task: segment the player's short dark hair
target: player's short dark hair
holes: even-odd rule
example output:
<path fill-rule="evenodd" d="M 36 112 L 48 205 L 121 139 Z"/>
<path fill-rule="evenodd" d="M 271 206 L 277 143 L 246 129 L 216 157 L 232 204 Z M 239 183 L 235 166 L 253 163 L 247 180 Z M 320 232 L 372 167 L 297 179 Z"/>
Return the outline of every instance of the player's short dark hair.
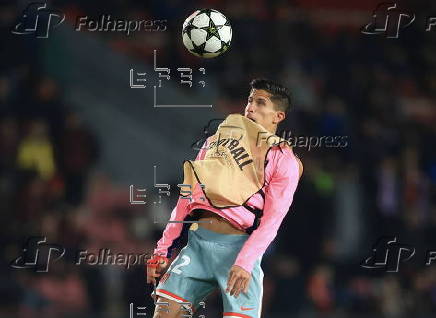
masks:
<path fill-rule="evenodd" d="M 271 80 L 262 78 L 256 78 L 251 81 L 250 84 L 251 89 L 261 89 L 266 91 L 271 94 L 271 99 L 275 106 L 277 110 L 283 111 L 286 115 L 289 113 L 291 100 L 290 97 L 290 93 L 287 88 L 280 84 Z"/>

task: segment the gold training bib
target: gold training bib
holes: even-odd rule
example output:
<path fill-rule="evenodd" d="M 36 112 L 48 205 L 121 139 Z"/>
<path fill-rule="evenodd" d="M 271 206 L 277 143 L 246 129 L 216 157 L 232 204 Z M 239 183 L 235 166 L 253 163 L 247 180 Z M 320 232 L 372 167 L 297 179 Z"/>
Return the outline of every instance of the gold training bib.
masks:
<path fill-rule="evenodd" d="M 211 204 L 217 208 L 222 208 L 243 205 L 249 198 L 264 186 L 264 176 L 265 158 L 270 147 L 276 143 L 287 144 L 285 140 L 269 132 L 260 125 L 239 114 L 231 114 L 220 124 L 215 134 L 209 138 L 209 142 L 204 159 L 195 161 L 185 161 L 183 165 L 184 169 L 184 185 L 190 185 L 193 190 L 197 183 L 202 184 L 205 195 Z"/>

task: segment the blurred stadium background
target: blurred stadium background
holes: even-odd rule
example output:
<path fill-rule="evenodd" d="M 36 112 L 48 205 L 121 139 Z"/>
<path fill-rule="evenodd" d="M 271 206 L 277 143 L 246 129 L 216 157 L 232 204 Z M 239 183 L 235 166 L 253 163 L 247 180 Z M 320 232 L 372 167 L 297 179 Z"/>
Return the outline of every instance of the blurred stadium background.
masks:
<path fill-rule="evenodd" d="M 158 1 L 110 0 L 102 1 L 48 1 L 49 7 L 65 12 L 66 22 L 51 31 L 48 40 L 10 33 L 29 1 L 2 2 L 0 12 L 1 36 L 0 109 L 0 198 L 1 236 L 0 317 L 128 317 L 130 304 L 147 307 L 147 316 L 152 317 L 151 287 L 146 285 L 143 266 L 74 266 L 77 249 L 109 248 L 114 252 L 151 252 L 165 224 L 152 222 L 154 213 L 169 213 L 177 198 L 177 185 L 181 180 L 181 162 L 195 157 L 196 152 L 190 145 L 199 138 L 209 119 L 222 118 L 230 112 L 239 112 L 245 107 L 249 81 L 255 77 L 267 77 L 282 82 L 291 89 L 293 96 L 292 112 L 283 128 L 298 136 L 347 136 L 347 147 L 295 148 L 306 168 L 292 206 L 276 239 L 265 255 L 263 265 L 265 271 L 263 317 L 274 318 L 301 317 L 434 317 L 436 310 L 436 265 L 425 266 L 426 250 L 436 250 L 436 106 L 436 31 L 425 32 L 425 18 L 436 13 L 435 3 L 430 1 L 398 2 L 400 8 L 416 14 L 416 22 L 396 39 L 360 34 L 360 28 L 369 22 L 378 1 L 264 0 L 246 1 Z M 202 60 L 188 54 L 181 43 L 181 26 L 185 18 L 197 8 L 217 8 L 230 19 L 233 29 L 232 48 L 217 59 Z M 180 86 L 177 79 L 166 83 L 159 96 L 162 103 L 213 104 L 213 108 L 153 108 L 153 50 L 158 50 L 158 66 L 167 67 L 177 76 L 176 67 L 206 68 L 206 88 Z M 167 29 L 162 32 L 135 32 L 128 36 L 122 32 L 75 32 L 74 25 L 77 16 L 99 17 L 102 13 L 125 19 L 167 19 Z M 365 269 L 358 264 L 372 254 L 371 247 L 381 235 L 394 235 L 402 243 L 416 248 L 416 255 L 395 273 Z M 51 264 L 49 273 L 36 273 L 30 269 L 11 269 L 10 262 L 21 254 L 27 238 L 34 235 L 47 236 L 47 242 L 63 245 L 67 252 L 63 258 Z M 130 89 L 129 69 L 149 73 L 147 89 Z M 171 196 L 158 205 L 152 172 L 157 165 L 157 183 L 171 184 Z M 147 189 L 147 204 L 134 206 L 129 203 L 129 185 Z M 218 293 L 206 301 L 206 317 L 220 317 L 221 305 Z"/>

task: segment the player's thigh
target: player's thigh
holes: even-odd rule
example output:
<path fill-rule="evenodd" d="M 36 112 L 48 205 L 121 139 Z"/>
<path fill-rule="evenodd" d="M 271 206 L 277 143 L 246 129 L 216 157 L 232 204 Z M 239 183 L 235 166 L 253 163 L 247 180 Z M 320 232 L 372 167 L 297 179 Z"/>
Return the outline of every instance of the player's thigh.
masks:
<path fill-rule="evenodd" d="M 203 242 L 199 242 L 195 236 L 191 236 L 188 245 L 180 251 L 179 255 L 172 263 L 165 274 L 161 278 L 155 292 L 159 296 L 184 303 L 190 303 L 194 309 L 200 302 L 218 286 L 214 278 L 214 274 L 205 261 L 204 256 L 207 247 L 203 246 Z"/>
<path fill-rule="evenodd" d="M 181 318 L 185 313 L 185 316 L 188 312 L 187 311 L 182 309 L 182 306 L 178 302 L 162 297 L 158 297 L 156 304 L 154 313 L 153 318 Z"/>
<path fill-rule="evenodd" d="M 260 259 L 255 264 L 251 274 L 248 291 L 247 293 L 241 292 L 237 298 L 225 292 L 227 286 L 228 274 L 222 273 L 219 278 L 219 283 L 223 300 L 223 317 L 236 317 L 259 318 L 261 314 L 263 293 L 263 281 L 264 273 L 260 266 Z"/>

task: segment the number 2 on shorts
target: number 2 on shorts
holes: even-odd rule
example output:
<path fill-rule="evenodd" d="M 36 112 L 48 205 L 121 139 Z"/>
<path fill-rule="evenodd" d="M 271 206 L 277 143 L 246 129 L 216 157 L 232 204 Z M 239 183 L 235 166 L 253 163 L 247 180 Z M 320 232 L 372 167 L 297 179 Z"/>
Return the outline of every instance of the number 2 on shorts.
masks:
<path fill-rule="evenodd" d="M 174 267 L 171 271 L 177 274 L 181 274 L 182 272 L 179 268 L 187 265 L 190 264 L 190 257 L 186 255 L 182 255 L 182 259 L 183 259 L 182 263 L 179 264 L 175 266 Z"/>

